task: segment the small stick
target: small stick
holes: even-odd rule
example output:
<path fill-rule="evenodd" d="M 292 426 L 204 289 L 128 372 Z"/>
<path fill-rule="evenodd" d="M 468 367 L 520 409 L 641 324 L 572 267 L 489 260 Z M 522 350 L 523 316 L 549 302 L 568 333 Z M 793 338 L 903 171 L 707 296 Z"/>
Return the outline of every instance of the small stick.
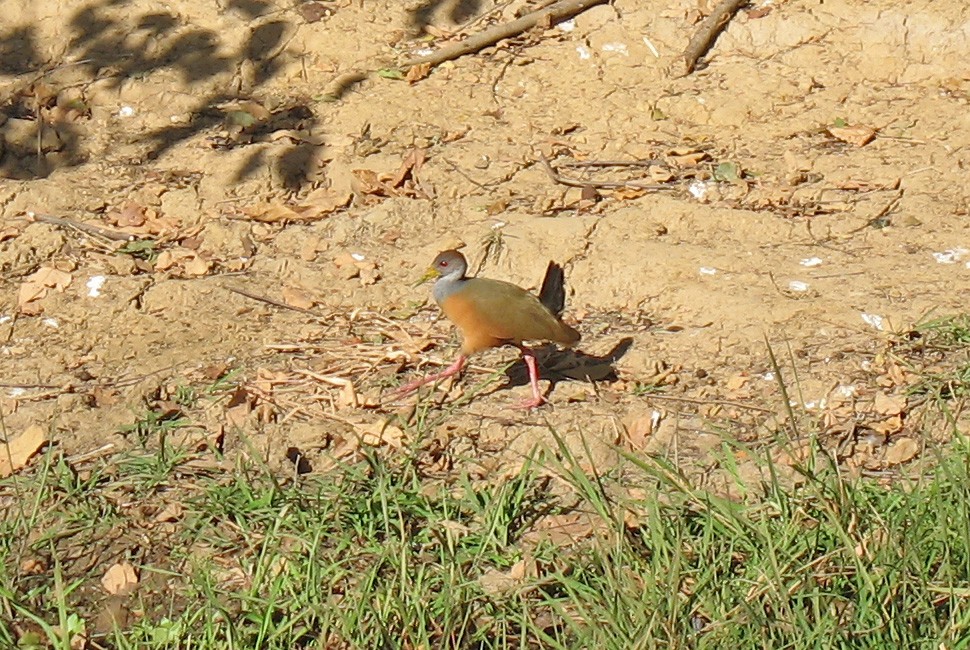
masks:
<path fill-rule="evenodd" d="M 426 64 L 432 67 L 444 62 L 481 50 L 502 40 L 516 36 L 543 22 L 557 22 L 580 13 L 593 6 L 606 2 L 608 0 L 561 0 L 545 8 L 528 14 L 511 22 L 494 26 L 431 54 L 406 61 L 401 67 L 406 68 Z"/>
<path fill-rule="evenodd" d="M 553 182 L 570 187 L 589 187 L 605 189 L 614 189 L 629 188 L 655 191 L 673 189 L 673 186 L 656 184 L 640 183 L 633 181 L 581 181 L 567 178 L 557 174 L 546 157 L 540 152 L 538 156 L 544 170 Z"/>
<path fill-rule="evenodd" d="M 659 394 L 645 395 L 644 399 L 651 400 L 655 399 L 660 400 L 666 400 L 701 405 L 713 405 L 730 407 L 766 413 L 774 413 L 773 409 L 766 408 L 732 401 L 713 399 L 709 400 Z"/>
<path fill-rule="evenodd" d="M 588 161 L 573 161 L 558 164 L 559 168 L 608 167 L 648 167 L 660 165 L 664 161 L 656 160 L 616 161 L 603 160 L 592 160 Z"/>
<path fill-rule="evenodd" d="M 286 303 L 252 293 L 242 289 L 231 287 L 224 287 L 229 291 L 243 296 L 247 298 L 275 306 L 280 308 L 294 311 L 310 315 L 319 318 L 320 316 L 311 310 L 286 304 Z"/>
<path fill-rule="evenodd" d="M 689 43 L 684 53 L 685 67 L 684 77 L 693 72 L 697 62 L 708 50 L 712 46 L 713 42 L 735 13 L 742 5 L 746 4 L 747 0 L 722 0 L 706 18 L 701 22 Z"/>
<path fill-rule="evenodd" d="M 114 241 L 120 241 L 129 242 L 138 239 L 135 235 L 80 222 L 72 219 L 43 214 L 29 213 L 27 215 L 30 220 L 37 222 L 45 223 L 60 227 L 72 228 L 83 233 Z"/>

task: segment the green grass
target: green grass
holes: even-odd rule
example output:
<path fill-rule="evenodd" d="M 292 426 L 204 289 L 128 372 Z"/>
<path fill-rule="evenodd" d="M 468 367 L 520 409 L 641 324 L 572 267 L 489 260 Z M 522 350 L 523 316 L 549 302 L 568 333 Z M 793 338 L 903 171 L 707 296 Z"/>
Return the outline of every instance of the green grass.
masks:
<path fill-rule="evenodd" d="M 970 315 L 959 315 L 928 320 L 913 328 L 903 346 L 906 358 L 919 368 L 920 380 L 909 391 L 911 395 L 925 397 L 941 407 L 945 401 L 970 397 Z"/>
<path fill-rule="evenodd" d="M 868 480 L 847 480 L 825 465 L 792 491 L 772 482 L 745 504 L 697 491 L 663 462 L 630 458 L 621 485 L 642 489 L 645 500 L 620 499 L 619 478 L 585 474 L 563 448 L 545 467 L 559 473 L 559 479 L 540 478 L 541 455 L 510 480 L 487 485 L 460 477 L 447 487 L 424 481 L 407 459 L 393 461 L 376 454 L 325 475 L 285 482 L 255 462 L 240 461 L 235 467 L 194 469 L 191 456 L 169 452 L 164 463 L 144 455 L 110 459 L 80 471 L 51 454 L 34 472 L 2 483 L 2 495 L 20 498 L 0 522 L 0 647 L 71 647 L 66 630 L 85 631 L 96 648 L 592 648 L 684 647 L 809 648 L 960 647 L 970 630 L 970 449 L 961 440 L 923 477 L 886 488 Z M 132 614 L 124 629 L 94 630 L 103 594 L 98 583 L 107 566 L 126 558 L 139 568 L 141 586 L 126 602 Z M 576 544 L 526 543 L 523 537 L 540 517 L 578 509 L 599 520 L 595 536 Z M 488 573 L 507 572 L 524 558 L 532 568 L 503 590 L 486 589 L 480 579 Z M 161 527 L 151 515 L 173 501 L 183 508 L 179 521 Z M 40 557 L 42 571 L 24 571 L 27 560 Z M 569 510 L 563 505 L 562 483 L 572 487 Z M 639 513 L 636 523 L 623 516 L 630 510 Z"/>
<path fill-rule="evenodd" d="M 440 410 L 422 398 L 407 425 L 412 450 L 362 449 L 360 457 L 326 472 L 284 475 L 270 470 L 253 449 L 224 457 L 207 446 L 180 447 L 181 430 L 192 425 L 175 409 L 146 409 L 125 432 L 133 449 L 121 455 L 73 463 L 53 448 L 23 472 L 0 482 L 0 648 L 109 648 L 121 650 L 351 648 L 970 648 L 970 442 L 959 433 L 970 319 L 928 321 L 896 343 L 890 351 L 919 377 L 910 395 L 927 395 L 924 406 L 946 418 L 920 420 L 944 427 L 950 442 L 943 448 L 930 446 L 918 462 L 881 480 L 847 477 L 822 446 L 815 446 L 792 486 L 791 469 L 771 466 L 771 448 L 747 448 L 726 438 L 720 469 L 734 474 L 743 499 L 733 500 L 700 489 L 665 460 L 625 454 L 621 465 L 599 474 L 552 430 L 557 448 L 535 451 L 515 476 L 475 478 L 456 470 L 437 480 L 422 474 L 421 444 L 458 404 Z M 136 566 L 139 583 L 132 593 L 108 598 L 100 582 L 107 569 L 120 561 Z M 742 482 L 734 452 L 761 459 L 763 483 Z M 571 526 L 576 540 L 539 534 L 552 518 Z M 177 386 L 174 400 L 187 406 L 212 392 Z M 779 378 L 782 372 L 769 345 L 770 361 Z M 804 419 L 798 431 L 814 439 Z M 930 440 L 934 430 L 912 431 Z M 786 384 L 778 390 L 788 404 Z M 779 430 L 776 445 L 789 437 Z"/>

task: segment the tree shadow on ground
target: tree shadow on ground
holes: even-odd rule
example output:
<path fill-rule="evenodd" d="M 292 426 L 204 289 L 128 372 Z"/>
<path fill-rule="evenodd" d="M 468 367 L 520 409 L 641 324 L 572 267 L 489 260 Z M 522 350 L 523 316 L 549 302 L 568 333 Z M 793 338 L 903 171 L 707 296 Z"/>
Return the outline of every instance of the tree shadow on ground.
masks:
<path fill-rule="evenodd" d="M 440 11 L 444 11 L 447 18 L 454 24 L 461 24 L 471 19 L 479 13 L 483 3 L 479 0 L 426 0 L 410 11 L 409 25 L 413 33 L 422 35 L 432 23 L 435 14 Z"/>
<path fill-rule="evenodd" d="M 228 102 L 255 98 L 261 88 L 281 72 L 280 56 L 300 14 L 265 0 L 227 0 L 222 13 L 239 17 L 240 29 L 248 29 L 248 36 L 236 52 L 226 54 L 218 31 L 190 23 L 178 15 L 160 9 L 137 15 L 124 12 L 135 4 L 130 0 L 98 0 L 77 9 L 64 20 L 67 36 L 59 53 L 53 58 L 41 44 L 42 35 L 36 25 L 18 25 L 0 33 L 0 75 L 13 79 L 0 97 L 0 176 L 27 180 L 46 177 L 56 169 L 80 165 L 89 159 L 83 143 L 90 111 L 84 91 L 96 83 L 111 90 L 165 69 L 177 72 L 187 86 L 233 74 L 232 82 L 198 97 L 187 121 L 144 133 L 139 139 L 149 144 L 147 158 L 158 157 L 177 144 L 222 124 L 226 114 L 215 107 Z M 266 164 L 272 164 L 288 189 L 297 190 L 312 171 L 315 146 L 300 141 L 280 151 L 278 146 L 269 157 L 264 147 L 255 147 L 240 167 L 239 180 Z M 309 102 L 299 101 L 273 109 L 269 122 L 277 129 L 315 130 L 320 124 Z M 259 137 L 241 138 L 232 146 L 246 146 L 259 142 Z M 245 80 L 240 80 L 242 68 L 249 71 Z"/>

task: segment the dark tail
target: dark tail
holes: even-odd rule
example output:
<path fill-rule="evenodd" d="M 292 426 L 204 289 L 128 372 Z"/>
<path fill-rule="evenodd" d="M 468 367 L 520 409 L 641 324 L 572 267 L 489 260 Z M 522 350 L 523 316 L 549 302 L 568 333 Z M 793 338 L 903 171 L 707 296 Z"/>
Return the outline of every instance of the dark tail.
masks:
<path fill-rule="evenodd" d="M 559 318 L 564 308 L 565 299 L 564 278 L 564 272 L 561 266 L 556 263 L 551 261 L 548 266 L 539 293 L 539 299 L 541 303 L 555 315 Z"/>

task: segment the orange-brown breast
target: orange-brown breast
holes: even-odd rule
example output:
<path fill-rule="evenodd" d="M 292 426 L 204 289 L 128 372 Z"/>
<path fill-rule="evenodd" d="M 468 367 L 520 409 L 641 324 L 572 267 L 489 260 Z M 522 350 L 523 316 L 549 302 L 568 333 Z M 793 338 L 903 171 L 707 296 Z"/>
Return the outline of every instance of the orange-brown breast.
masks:
<path fill-rule="evenodd" d="M 575 344 L 579 339 L 579 332 L 563 323 L 554 315 L 531 293 L 515 285 L 501 281 L 481 278 L 470 278 L 462 283 L 461 288 L 445 298 L 441 305 L 446 316 L 459 327 L 463 335 L 462 352 L 469 354 L 508 343 L 520 344 L 524 341 L 553 341 L 566 345 Z"/>

